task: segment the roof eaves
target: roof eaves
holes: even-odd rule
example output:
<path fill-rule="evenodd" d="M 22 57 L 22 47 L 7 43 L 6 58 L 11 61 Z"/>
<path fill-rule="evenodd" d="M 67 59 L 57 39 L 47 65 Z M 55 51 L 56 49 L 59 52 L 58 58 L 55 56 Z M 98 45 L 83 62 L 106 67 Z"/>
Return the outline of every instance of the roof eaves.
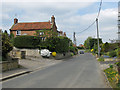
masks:
<path fill-rule="evenodd" d="M 13 28 L 15 24 L 14 23 L 10 29 L 11 31 L 12 29 Z"/>

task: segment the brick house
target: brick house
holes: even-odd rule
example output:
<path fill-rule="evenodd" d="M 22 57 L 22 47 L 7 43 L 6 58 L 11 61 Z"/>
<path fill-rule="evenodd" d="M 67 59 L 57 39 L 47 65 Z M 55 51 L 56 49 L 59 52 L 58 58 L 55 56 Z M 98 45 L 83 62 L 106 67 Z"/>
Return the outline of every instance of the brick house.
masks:
<path fill-rule="evenodd" d="M 51 18 L 51 23 L 50 21 L 46 22 L 18 22 L 18 19 L 16 18 L 14 19 L 14 23 L 12 27 L 10 29 L 10 34 L 14 34 L 14 37 L 22 35 L 27 35 L 36 36 L 34 35 L 38 32 L 35 31 L 40 31 L 39 33 L 39 37 L 40 36 L 44 38 L 46 37 L 43 35 L 48 35 L 49 38 L 51 35 L 54 35 L 49 32 L 53 32 L 57 34 L 55 35 L 60 35 L 60 33 L 57 29 L 56 22 L 55 24 L 55 19 L 54 14 Z"/>

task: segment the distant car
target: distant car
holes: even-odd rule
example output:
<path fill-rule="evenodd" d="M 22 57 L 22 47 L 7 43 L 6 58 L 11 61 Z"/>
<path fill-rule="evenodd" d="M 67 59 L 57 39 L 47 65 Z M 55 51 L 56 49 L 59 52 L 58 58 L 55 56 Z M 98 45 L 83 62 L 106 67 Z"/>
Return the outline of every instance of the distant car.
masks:
<path fill-rule="evenodd" d="M 84 51 L 80 51 L 80 54 L 84 54 Z"/>

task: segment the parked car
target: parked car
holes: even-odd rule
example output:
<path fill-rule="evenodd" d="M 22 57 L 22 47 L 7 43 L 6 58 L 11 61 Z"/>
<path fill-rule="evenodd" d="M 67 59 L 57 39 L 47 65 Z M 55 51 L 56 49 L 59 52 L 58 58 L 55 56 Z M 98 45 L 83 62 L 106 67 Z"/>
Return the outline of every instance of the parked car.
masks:
<path fill-rule="evenodd" d="M 50 57 L 50 54 L 53 52 L 51 52 L 47 49 L 42 49 L 40 53 L 41 53 L 41 56 L 46 57 Z"/>
<path fill-rule="evenodd" d="M 84 54 L 84 51 L 80 51 L 80 54 Z"/>

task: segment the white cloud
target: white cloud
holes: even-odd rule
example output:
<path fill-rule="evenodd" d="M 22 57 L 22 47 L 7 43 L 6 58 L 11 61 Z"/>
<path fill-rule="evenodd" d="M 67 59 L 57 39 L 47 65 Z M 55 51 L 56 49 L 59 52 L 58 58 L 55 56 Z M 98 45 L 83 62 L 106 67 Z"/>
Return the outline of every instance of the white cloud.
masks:
<path fill-rule="evenodd" d="M 7 30 L 12 26 L 15 15 L 17 12 L 17 16 L 19 20 L 19 22 L 24 22 L 29 21 L 27 22 L 34 21 L 48 21 L 52 15 L 55 15 L 56 19 L 56 22 L 59 30 L 62 30 L 66 32 L 68 37 L 72 39 L 73 37 L 73 32 L 77 32 L 76 33 L 81 31 L 90 25 L 93 21 L 97 15 L 97 13 L 90 13 L 82 15 L 77 14 L 77 11 L 83 8 L 87 7 L 92 4 L 94 3 L 92 2 L 88 3 L 82 2 L 83 3 L 75 2 L 46 2 L 48 3 L 43 2 L 39 3 L 33 2 L 30 3 L 21 1 L 20 3 L 14 1 L 13 3 L 8 2 L 4 0 L 3 2 L 2 17 L 3 15 L 2 21 L 3 19 L 3 27 L 4 31 L 6 28 Z M 111 9 L 106 9 L 101 11 L 100 15 L 99 24 L 100 32 L 100 36 L 103 38 L 104 42 L 110 40 L 108 39 L 112 39 L 117 38 L 117 33 L 116 35 L 117 29 L 117 8 L 109 8 Z M 95 25 L 87 31 L 83 33 L 79 34 L 76 34 L 78 44 L 84 42 L 88 36 L 95 36 L 96 38 L 96 27 Z"/>

